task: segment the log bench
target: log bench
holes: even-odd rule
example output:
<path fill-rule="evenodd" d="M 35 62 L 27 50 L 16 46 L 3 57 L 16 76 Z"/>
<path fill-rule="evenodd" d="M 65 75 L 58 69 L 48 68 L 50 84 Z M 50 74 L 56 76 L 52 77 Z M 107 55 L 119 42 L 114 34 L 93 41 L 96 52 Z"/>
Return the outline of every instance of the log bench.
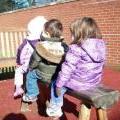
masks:
<path fill-rule="evenodd" d="M 114 90 L 105 86 L 101 85 L 97 87 L 96 88 L 83 91 L 77 92 L 78 91 L 69 90 L 65 93 L 67 94 L 76 98 L 77 98 L 82 101 L 78 118 L 80 120 L 90 120 L 90 114 L 92 105 L 95 109 L 97 114 L 97 120 L 108 120 L 107 113 L 108 112 L 106 112 L 108 108 L 112 108 L 113 105 L 118 102 L 120 93 L 119 92 L 118 90 Z M 26 103 L 22 101 L 21 111 L 24 112 L 31 111 L 35 111 L 33 112 L 37 111 L 38 108 L 36 107 L 37 105 L 37 103 L 35 102 L 31 104 L 27 103 Z M 34 110 L 29 109 L 31 108 L 34 108 Z M 34 107 L 31 107 L 32 106 Z"/>
<path fill-rule="evenodd" d="M 101 85 L 93 89 L 82 91 L 78 92 L 69 90 L 67 93 L 68 94 L 73 96 L 81 100 L 82 102 L 82 103 L 79 114 L 79 120 L 89 120 L 90 118 L 90 113 L 92 105 L 96 110 L 97 114 L 97 120 L 108 120 L 107 114 L 106 110 L 109 108 L 111 108 L 117 101 L 118 103 L 120 93 L 119 92 L 118 90 L 114 90 L 105 86 Z"/>

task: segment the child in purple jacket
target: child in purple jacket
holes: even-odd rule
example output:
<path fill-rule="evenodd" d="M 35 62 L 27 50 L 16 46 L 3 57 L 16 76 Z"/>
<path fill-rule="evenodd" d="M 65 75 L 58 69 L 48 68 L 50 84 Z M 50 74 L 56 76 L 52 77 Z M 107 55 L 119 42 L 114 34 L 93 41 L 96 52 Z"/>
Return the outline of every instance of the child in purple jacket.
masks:
<path fill-rule="evenodd" d="M 19 47 L 17 53 L 16 64 L 17 62 L 17 67 L 15 71 L 15 76 L 14 80 L 15 88 L 14 97 L 16 97 L 23 94 L 24 92 L 22 88 L 23 82 L 23 74 L 27 72 L 29 64 L 30 58 L 34 50 L 34 48 L 37 42 L 39 41 L 41 33 L 42 33 L 44 26 L 44 25 L 47 20 L 42 16 L 38 16 L 36 17 L 29 21 L 31 22 L 28 23 L 27 30 L 28 34 L 26 38 L 26 39 L 23 40 L 23 42 Z"/>
<path fill-rule="evenodd" d="M 94 19 L 89 17 L 83 17 L 82 19 L 78 19 L 74 21 L 71 25 L 71 28 L 70 28 L 73 40 L 72 44 L 69 47 L 69 49 L 66 55 L 65 60 L 62 65 L 61 70 L 58 75 L 56 82 L 53 83 L 51 87 L 51 97 L 50 102 L 47 101 L 46 103 L 47 107 L 46 112 L 48 116 L 57 117 L 59 117 L 63 115 L 61 108 L 63 104 L 63 96 L 67 89 L 65 88 L 68 88 L 76 91 L 87 90 L 93 88 L 94 88 L 100 84 L 102 75 L 103 68 L 105 60 L 105 44 L 102 38 L 102 36 L 98 27 Z"/>

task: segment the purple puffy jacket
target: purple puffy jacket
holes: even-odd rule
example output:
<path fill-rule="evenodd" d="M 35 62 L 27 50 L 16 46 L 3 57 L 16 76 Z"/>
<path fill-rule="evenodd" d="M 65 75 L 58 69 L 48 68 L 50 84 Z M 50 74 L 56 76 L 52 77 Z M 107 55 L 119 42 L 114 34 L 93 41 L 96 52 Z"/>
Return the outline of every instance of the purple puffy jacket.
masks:
<path fill-rule="evenodd" d="M 60 71 L 56 82 L 56 86 L 60 88 L 64 86 L 77 91 L 84 90 L 85 90 L 96 87 L 101 81 L 102 74 L 104 62 L 105 62 L 105 50 L 106 50 L 104 41 L 101 39 L 87 39 L 82 46 L 81 46 L 74 44 L 70 45 L 69 50 L 66 55 L 66 57 L 64 62 L 62 65 L 61 71 Z"/>
<path fill-rule="evenodd" d="M 23 71 L 26 72 L 27 72 L 28 67 L 31 56 L 34 50 L 34 48 L 36 44 L 38 41 L 38 39 L 34 40 L 29 40 L 25 39 L 24 41 L 23 39 L 23 42 L 19 47 L 17 51 L 17 55 L 16 62 L 18 65 L 21 65 Z"/>

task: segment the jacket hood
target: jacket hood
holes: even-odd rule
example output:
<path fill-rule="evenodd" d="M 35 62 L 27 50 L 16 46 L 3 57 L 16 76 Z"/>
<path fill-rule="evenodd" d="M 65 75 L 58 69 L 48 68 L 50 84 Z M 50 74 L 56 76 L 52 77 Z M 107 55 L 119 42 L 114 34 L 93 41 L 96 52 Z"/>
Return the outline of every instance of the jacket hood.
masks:
<path fill-rule="evenodd" d="M 49 61 L 57 64 L 60 63 L 61 59 L 62 61 L 62 57 L 64 54 L 64 49 L 61 43 L 62 42 L 57 42 L 53 41 L 55 42 L 49 41 L 41 41 L 43 42 L 39 42 L 36 46 L 36 49 L 39 55 L 43 57 L 45 59 Z"/>
<path fill-rule="evenodd" d="M 105 44 L 103 40 L 101 39 L 90 39 L 92 38 L 88 39 L 83 43 L 81 48 L 85 51 L 94 62 L 101 62 L 105 60 Z"/>
<path fill-rule="evenodd" d="M 45 17 L 43 16 L 38 16 L 29 21 L 28 26 L 27 24 L 27 28 L 28 34 L 27 39 L 32 40 L 36 39 L 40 39 L 40 35 L 42 32 L 44 28 L 44 25 L 47 21 Z"/>

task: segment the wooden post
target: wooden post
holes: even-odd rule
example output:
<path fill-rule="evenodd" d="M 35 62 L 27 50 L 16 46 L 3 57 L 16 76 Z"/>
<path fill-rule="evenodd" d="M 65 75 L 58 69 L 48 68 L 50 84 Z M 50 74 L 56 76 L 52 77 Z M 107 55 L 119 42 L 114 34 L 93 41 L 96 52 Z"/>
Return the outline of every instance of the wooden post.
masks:
<path fill-rule="evenodd" d="M 26 112 L 30 111 L 29 106 L 29 104 L 22 101 L 21 104 L 21 112 Z"/>
<path fill-rule="evenodd" d="M 36 100 L 35 102 L 33 102 L 30 104 L 29 105 L 30 112 L 31 111 L 34 113 L 38 113 L 39 109 L 38 111 L 38 105 Z"/>
<path fill-rule="evenodd" d="M 38 112 L 38 108 L 37 101 L 32 103 L 27 103 L 22 101 L 21 104 L 21 112 L 30 112 L 31 111 L 35 113 Z"/>
<path fill-rule="evenodd" d="M 97 119 L 100 120 L 108 120 L 107 113 L 105 109 L 97 109 Z"/>
<path fill-rule="evenodd" d="M 78 120 L 89 120 L 90 118 L 91 107 L 89 108 L 84 104 L 82 104 L 81 107 L 81 109 L 79 113 L 79 117 Z"/>

